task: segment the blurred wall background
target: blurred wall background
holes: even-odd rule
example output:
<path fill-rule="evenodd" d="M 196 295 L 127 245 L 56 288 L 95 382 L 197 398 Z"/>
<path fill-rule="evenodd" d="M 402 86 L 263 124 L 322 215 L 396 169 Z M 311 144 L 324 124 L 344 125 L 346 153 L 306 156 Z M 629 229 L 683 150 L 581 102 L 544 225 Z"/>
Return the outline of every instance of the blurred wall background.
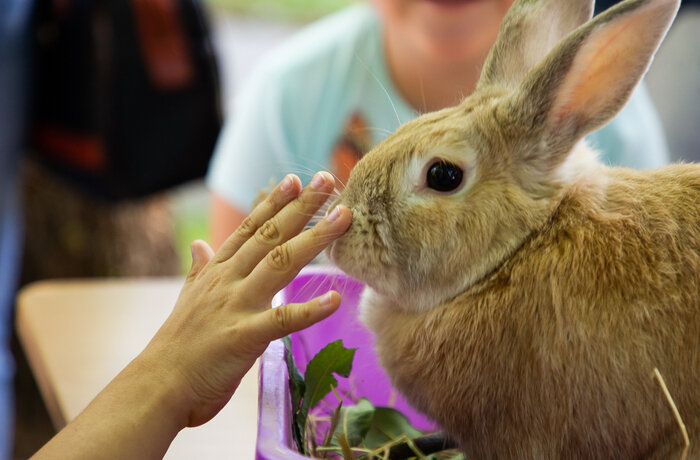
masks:
<path fill-rule="evenodd" d="M 673 161 L 700 161 L 700 6 L 693 5 L 683 9 L 673 25 L 659 50 L 646 79 L 650 92 L 659 112 L 666 134 Z"/>

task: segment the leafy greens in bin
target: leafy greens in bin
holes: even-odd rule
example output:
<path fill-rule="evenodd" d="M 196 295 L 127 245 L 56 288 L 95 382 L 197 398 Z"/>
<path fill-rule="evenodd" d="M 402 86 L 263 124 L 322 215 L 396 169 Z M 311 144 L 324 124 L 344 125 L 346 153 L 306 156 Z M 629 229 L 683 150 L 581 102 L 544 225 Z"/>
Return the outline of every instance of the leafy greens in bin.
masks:
<path fill-rule="evenodd" d="M 419 444 L 428 438 L 435 438 L 434 434 L 425 436 L 423 432 L 413 427 L 405 416 L 397 410 L 387 407 L 375 407 L 367 398 L 360 398 L 355 404 L 344 406 L 341 397 L 334 391 L 338 383 L 333 374 L 348 378 L 352 368 L 352 363 L 356 349 L 345 348 L 340 340 L 329 343 L 309 362 L 304 377 L 293 360 L 290 337 L 284 337 L 292 406 L 292 435 L 300 453 L 313 457 L 350 459 L 395 458 L 444 459 L 457 460 L 465 458 L 453 451 L 427 456 L 420 451 Z M 339 405 L 325 419 L 328 426 L 320 440 L 316 438 L 320 431 L 314 424 L 315 418 L 308 415 L 331 390 L 338 396 Z"/>

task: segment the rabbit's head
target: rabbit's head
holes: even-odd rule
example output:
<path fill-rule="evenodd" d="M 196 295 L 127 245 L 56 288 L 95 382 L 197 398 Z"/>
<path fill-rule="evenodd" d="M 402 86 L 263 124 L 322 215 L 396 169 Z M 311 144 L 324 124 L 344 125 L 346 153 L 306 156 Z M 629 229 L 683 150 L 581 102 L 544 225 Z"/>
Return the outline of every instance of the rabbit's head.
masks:
<path fill-rule="evenodd" d="M 368 284 L 377 293 L 392 299 L 398 307 L 421 312 L 459 294 L 492 271 L 546 222 L 566 189 L 573 186 L 603 188 L 605 174 L 596 173 L 601 169 L 593 153 L 579 142 L 586 134 L 602 126 L 620 110 L 648 67 L 677 10 L 680 0 L 626 0 L 591 20 L 592 0 L 516 0 L 504 19 L 498 38 L 486 60 L 476 91 L 457 106 L 421 116 L 398 129 L 395 133 L 376 147 L 357 164 L 338 202 L 352 208 L 354 218 L 349 231 L 328 249 L 328 255 L 341 269 Z"/>

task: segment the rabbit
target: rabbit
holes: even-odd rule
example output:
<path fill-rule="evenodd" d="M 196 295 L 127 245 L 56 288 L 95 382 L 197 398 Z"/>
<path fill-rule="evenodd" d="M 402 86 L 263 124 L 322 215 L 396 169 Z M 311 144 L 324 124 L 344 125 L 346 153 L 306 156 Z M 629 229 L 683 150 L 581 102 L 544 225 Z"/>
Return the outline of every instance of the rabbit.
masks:
<path fill-rule="evenodd" d="M 582 137 L 608 122 L 623 106 L 645 72 L 679 8 L 679 0 L 626 0 L 592 19 L 592 0 L 517 0 L 506 14 L 475 91 L 455 107 L 425 114 L 405 124 L 359 161 L 335 204 L 350 207 L 354 219 L 348 231 L 326 249 L 329 259 L 346 273 L 366 284 L 359 306 L 362 319 L 376 337 L 376 351 L 394 386 L 417 408 L 437 422 L 470 459 L 625 458 L 663 458 L 684 453 L 686 446 L 679 422 L 684 422 L 690 439 L 690 457 L 700 455 L 700 165 L 680 164 L 644 171 L 604 166 Z M 651 376 L 657 367 L 672 398 L 666 398 L 659 381 Z M 681 420 L 675 417 L 670 403 L 676 404 Z"/>

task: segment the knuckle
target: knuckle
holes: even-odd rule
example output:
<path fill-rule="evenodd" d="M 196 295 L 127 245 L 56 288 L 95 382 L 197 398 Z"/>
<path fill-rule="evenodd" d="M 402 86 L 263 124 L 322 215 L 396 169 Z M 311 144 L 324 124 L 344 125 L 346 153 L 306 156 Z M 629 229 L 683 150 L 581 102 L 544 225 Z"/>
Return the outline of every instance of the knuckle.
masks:
<path fill-rule="evenodd" d="M 295 331 L 307 326 L 311 323 L 312 313 L 306 304 L 291 304 L 274 308 L 272 316 L 276 327 L 280 332 L 284 334 Z"/>
<path fill-rule="evenodd" d="M 281 307 L 274 308 L 272 317 L 277 328 L 282 331 L 286 331 L 291 321 L 290 315 L 289 308 L 285 306 L 279 306 Z"/>
<path fill-rule="evenodd" d="M 279 240 L 280 234 L 278 227 L 272 220 L 268 220 L 262 227 L 260 227 L 256 233 L 256 237 L 263 243 L 273 243 Z"/>
<path fill-rule="evenodd" d="M 283 245 L 277 246 L 267 255 L 266 259 L 269 266 L 273 269 L 282 271 L 291 267 L 291 257 L 288 245 L 283 243 Z"/>
<path fill-rule="evenodd" d="M 247 238 L 251 237 L 256 231 L 257 227 L 254 222 L 251 216 L 247 216 L 240 225 L 237 231 L 242 237 Z"/>

